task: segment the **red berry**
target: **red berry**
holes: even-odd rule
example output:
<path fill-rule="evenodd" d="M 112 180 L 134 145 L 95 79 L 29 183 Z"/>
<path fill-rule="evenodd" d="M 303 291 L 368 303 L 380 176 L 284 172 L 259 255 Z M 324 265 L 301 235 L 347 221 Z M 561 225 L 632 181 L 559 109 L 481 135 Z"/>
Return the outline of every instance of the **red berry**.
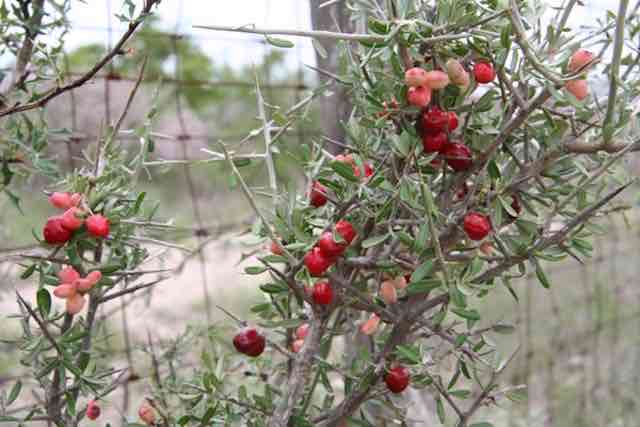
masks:
<path fill-rule="evenodd" d="M 304 257 L 304 263 L 311 276 L 318 277 L 324 274 L 327 269 L 332 265 L 334 260 L 324 256 L 318 247 L 314 247 L 312 250 L 307 253 Z"/>
<path fill-rule="evenodd" d="M 576 79 L 565 82 L 565 89 L 579 100 L 583 100 L 588 97 L 589 93 L 589 88 L 587 80 L 581 79 Z"/>
<path fill-rule="evenodd" d="M 444 111 L 437 107 L 432 107 L 423 113 L 422 120 L 422 128 L 425 133 L 429 133 L 433 134 L 445 131 L 449 123 L 449 118 L 448 113 Z"/>
<path fill-rule="evenodd" d="M 283 249 L 281 245 L 275 241 L 272 241 L 270 247 L 270 251 L 275 255 L 283 255 L 284 253 Z"/>
<path fill-rule="evenodd" d="M 257 357 L 264 351 L 266 342 L 265 337 L 254 328 L 245 328 L 236 335 L 233 340 L 233 344 L 237 351 L 251 357 Z"/>
<path fill-rule="evenodd" d="M 296 329 L 295 334 L 296 338 L 304 340 L 308 334 L 310 326 L 308 323 L 303 323 Z"/>
<path fill-rule="evenodd" d="M 43 232 L 44 239 L 47 243 L 55 245 L 60 245 L 64 244 L 70 240 L 72 236 L 72 231 L 68 230 L 63 226 L 63 222 L 61 217 L 50 217 L 47 221 L 44 227 Z"/>
<path fill-rule="evenodd" d="M 316 282 L 313 288 L 312 297 L 314 302 L 319 305 L 329 305 L 333 300 L 333 291 L 332 287 L 329 282 L 325 281 L 320 282 Z"/>
<path fill-rule="evenodd" d="M 477 212 L 470 212 L 465 216 L 464 221 L 463 227 L 465 232 L 470 239 L 476 241 L 484 239 L 489 233 L 491 229 L 491 224 L 489 218 L 486 216 Z"/>
<path fill-rule="evenodd" d="M 423 69 L 418 67 L 414 67 L 409 69 L 405 72 L 405 82 L 408 86 L 413 87 L 424 86 L 427 80 L 427 72 Z"/>
<path fill-rule="evenodd" d="M 95 214 L 90 216 L 86 219 L 86 226 L 89 233 L 94 236 L 103 238 L 108 236 L 109 232 L 109 223 L 108 219 L 103 216 L 99 214 Z"/>
<path fill-rule="evenodd" d="M 424 152 L 428 153 L 439 152 L 448 142 L 448 135 L 444 132 L 440 132 L 435 134 L 425 134 L 422 139 L 423 146 Z"/>
<path fill-rule="evenodd" d="M 155 410 L 149 404 L 145 403 L 139 407 L 138 411 L 138 415 L 140 419 L 148 425 L 154 425 L 156 420 Z"/>
<path fill-rule="evenodd" d="M 338 257 L 343 253 L 347 246 L 347 243 L 340 243 L 336 242 L 331 232 L 324 232 L 319 240 L 317 245 L 320 250 L 320 253 L 326 258 L 330 259 L 334 259 Z"/>
<path fill-rule="evenodd" d="M 66 210 L 62 216 L 62 226 L 71 231 L 74 231 L 82 227 L 83 223 L 83 219 L 81 218 L 82 212 L 79 208 L 75 207 L 71 207 Z"/>
<path fill-rule="evenodd" d="M 57 208 L 62 209 L 67 209 L 72 206 L 71 201 L 71 194 L 67 192 L 53 192 L 48 199 L 51 205 Z"/>
<path fill-rule="evenodd" d="M 410 380 L 410 374 L 408 370 L 403 366 L 399 365 L 389 370 L 385 375 L 384 380 L 389 390 L 393 393 L 400 393 L 406 389 L 409 384 Z"/>
<path fill-rule="evenodd" d="M 327 200 L 327 191 L 326 187 L 319 182 L 318 181 L 314 181 L 311 188 L 309 196 L 310 204 L 315 207 L 320 207 L 326 204 Z"/>
<path fill-rule="evenodd" d="M 456 113 L 452 111 L 451 111 L 447 113 L 448 115 L 448 129 L 450 132 L 454 130 L 458 127 L 459 123 L 458 117 Z"/>
<path fill-rule="evenodd" d="M 371 165 L 367 163 L 366 162 L 363 166 L 366 178 L 370 177 L 373 173 L 373 169 Z M 352 166 L 353 172 L 355 177 L 360 177 L 361 173 L 361 171 L 359 167 L 354 163 Z"/>
<path fill-rule="evenodd" d="M 449 143 L 443 148 L 442 153 L 448 165 L 456 172 L 469 169 L 472 163 L 472 154 L 470 149 L 466 145 L 459 143 Z"/>
<path fill-rule="evenodd" d="M 408 103 L 414 106 L 422 108 L 427 106 L 431 102 L 432 93 L 430 88 L 421 86 L 416 87 L 410 87 L 407 92 L 407 99 Z"/>
<path fill-rule="evenodd" d="M 357 235 L 357 233 L 353 226 L 349 221 L 344 220 L 340 220 L 336 223 L 335 228 L 336 232 L 350 245 Z"/>
<path fill-rule="evenodd" d="M 492 64 L 488 62 L 477 62 L 474 67 L 474 75 L 477 82 L 481 84 L 484 84 L 492 82 L 495 79 L 496 75 L 494 68 Z"/>
<path fill-rule="evenodd" d="M 594 54 L 587 50 L 583 49 L 579 49 L 579 50 L 575 52 L 569 60 L 567 68 L 569 72 L 573 73 L 579 70 L 589 63 L 594 60 Z"/>
<path fill-rule="evenodd" d="M 91 420 L 95 420 L 99 417 L 101 413 L 101 409 L 100 408 L 95 400 L 91 400 L 88 404 L 86 411 L 86 416 Z"/>

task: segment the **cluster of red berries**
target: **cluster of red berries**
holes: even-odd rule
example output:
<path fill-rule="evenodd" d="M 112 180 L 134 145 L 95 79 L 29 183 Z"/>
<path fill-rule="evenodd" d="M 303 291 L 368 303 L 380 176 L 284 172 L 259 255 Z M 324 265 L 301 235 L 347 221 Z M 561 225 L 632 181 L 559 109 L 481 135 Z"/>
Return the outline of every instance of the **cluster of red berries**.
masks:
<path fill-rule="evenodd" d="M 583 70 L 593 63 L 595 58 L 592 52 L 582 49 L 580 49 L 571 56 L 567 66 L 567 71 L 571 73 L 575 73 Z M 579 100 L 584 100 L 589 94 L 588 81 L 584 78 L 571 79 L 565 83 L 565 89 Z"/>
<path fill-rule="evenodd" d="M 344 220 L 339 220 L 335 226 L 335 232 L 345 241 L 337 242 L 334 238 L 333 233 L 329 231 L 323 233 L 315 247 L 304 256 L 304 263 L 307 269 L 312 276 L 317 277 L 322 276 L 330 266 L 334 264 L 356 237 L 357 233 L 352 224 L 348 221 Z"/>
<path fill-rule="evenodd" d="M 463 143 L 450 141 L 450 133 L 458 127 L 459 121 L 456 112 L 445 112 L 437 106 L 433 106 L 424 110 L 417 124 L 417 128 L 422 137 L 423 148 L 425 153 L 433 153 L 438 152 L 446 162 L 448 166 L 457 172 L 469 169 L 472 163 L 472 151 Z"/>
<path fill-rule="evenodd" d="M 294 338 L 291 346 L 294 353 L 298 353 L 301 349 L 304 344 L 304 341 L 309 331 L 309 323 L 304 323 L 297 327 L 294 334 Z"/>
<path fill-rule="evenodd" d="M 45 224 L 43 231 L 43 235 L 46 242 L 53 245 L 64 245 L 73 237 L 73 233 L 85 225 L 88 233 L 93 236 L 100 238 L 108 237 L 109 232 L 109 220 L 100 214 L 93 214 L 87 215 L 86 210 L 80 207 L 84 198 L 79 193 L 53 192 L 49 198 L 50 205 L 66 211 L 61 215 L 50 217 Z"/>

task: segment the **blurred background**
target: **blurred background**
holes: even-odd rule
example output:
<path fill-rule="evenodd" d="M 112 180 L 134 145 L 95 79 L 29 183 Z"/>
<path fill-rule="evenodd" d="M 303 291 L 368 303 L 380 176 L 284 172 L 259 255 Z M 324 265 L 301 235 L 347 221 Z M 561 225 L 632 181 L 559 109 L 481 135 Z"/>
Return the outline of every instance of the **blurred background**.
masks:
<path fill-rule="evenodd" d="M 235 0 L 229 3 L 206 0 L 163 0 L 158 13 L 127 45 L 131 49 L 87 85 L 54 100 L 48 107 L 50 155 L 70 170 L 85 165 L 84 152 L 96 139 L 102 125 L 118 118 L 136 78 L 143 56 L 149 57 L 144 83 L 121 129 L 130 130 L 142 125 L 152 105 L 157 109 L 153 158 L 158 164 L 150 167 L 142 184 L 150 199 L 158 200 L 160 215 L 180 228 L 170 231 L 180 244 L 169 250 L 149 244 L 152 255 L 149 268 L 172 268 L 183 261 L 185 249 L 207 241 L 203 256 L 189 258 L 182 269 L 151 291 L 130 297 L 122 306 L 106 307 L 101 316 L 111 338 L 103 344 L 116 362 L 126 360 L 143 378 L 150 366 L 143 348 L 150 340 L 174 344 L 187 329 L 214 323 L 231 326 L 215 305 L 222 305 L 240 316 L 249 317 L 249 302 L 261 302 L 260 277 L 243 275 L 242 258 L 256 249 L 256 243 L 241 235 L 254 218 L 222 162 L 190 163 L 210 157 L 201 149 L 215 149 L 215 143 L 240 141 L 259 125 L 255 86 L 256 75 L 267 103 L 285 110 L 307 97 L 320 81 L 312 67 L 325 65 L 308 39 L 288 38 L 296 43 L 292 49 L 277 49 L 258 36 L 193 29 L 192 25 L 246 25 L 290 29 L 312 28 L 311 6 L 307 0 Z M 513 283 L 517 302 L 505 286 L 499 299 L 482 309 L 487 316 L 517 327 L 511 335 L 495 335 L 495 343 L 505 354 L 521 348 L 504 381 L 513 385 L 513 397 L 521 402 L 487 410 L 484 415 L 498 426 L 636 426 L 640 413 L 640 292 L 638 288 L 640 237 L 637 207 L 602 221 L 602 233 L 594 244 L 594 257 L 584 265 L 572 260 L 551 267 L 551 289 L 543 289 L 532 276 Z M 29 296 L 35 285 L 19 280 L 19 267 L 3 261 L 3 255 L 33 246 L 32 229 L 38 233 L 46 217 L 53 214 L 42 191 L 55 184 L 36 177 L 23 183 L 22 214 L 5 198 L 0 198 L 0 308 L 5 317 L 16 311 L 14 288 Z M 73 1 L 64 69 L 69 78 L 85 73 L 127 29 L 116 17 L 124 5 L 120 0 Z M 344 97 L 337 87 L 334 96 L 312 106 L 306 119 L 288 132 L 279 145 L 277 168 L 282 185 L 297 184 L 300 172 L 292 156 L 302 143 L 322 142 L 321 134 L 341 131 L 330 126 L 341 112 L 326 113 Z M 22 370 L 16 347 L 0 343 L 0 388 L 9 386 Z M 575 27 L 598 25 L 596 18 L 617 2 L 586 0 L 569 22 Z M 266 174 L 262 164 L 249 164 L 240 169 L 256 191 L 266 190 Z M 19 323 L 4 320 L 0 339 L 9 340 L 19 334 Z M 313 18 L 330 28 L 349 21 L 335 14 Z M 109 411 L 128 413 L 119 396 L 114 396 Z M 131 400 L 145 393 L 144 379 L 133 385 Z M 261 150 L 260 134 L 247 147 L 248 152 Z M 132 133 L 122 137 L 136 151 L 138 140 Z M 420 414 L 425 425 L 436 425 L 432 414 Z M 551 13 L 561 1 L 545 3 Z M 269 115 L 277 119 L 278 108 L 270 108 Z M 521 393 L 521 384 L 529 384 L 528 393 Z M 132 351 L 125 351 L 126 343 L 132 343 Z M 627 203 L 635 207 L 633 196 Z M 11 65 L 0 59 L 0 66 Z"/>

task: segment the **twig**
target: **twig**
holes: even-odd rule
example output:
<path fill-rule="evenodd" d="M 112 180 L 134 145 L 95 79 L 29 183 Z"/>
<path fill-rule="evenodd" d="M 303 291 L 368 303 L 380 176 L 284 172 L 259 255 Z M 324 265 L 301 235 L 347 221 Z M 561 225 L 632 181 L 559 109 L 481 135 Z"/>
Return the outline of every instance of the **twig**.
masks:
<path fill-rule="evenodd" d="M 122 49 L 124 45 L 135 32 L 144 20 L 143 18 L 149 14 L 154 6 L 162 0 L 145 0 L 145 4 L 139 16 L 133 21 L 129 25 L 127 30 L 111 50 L 93 67 L 86 73 L 76 80 L 64 86 L 52 89 L 48 94 L 37 100 L 23 105 L 19 105 L 0 111 L 0 118 L 9 115 L 45 106 L 48 102 L 60 95 L 68 91 L 84 85 L 116 56 L 122 53 Z"/>
<path fill-rule="evenodd" d="M 629 0 L 620 0 L 618 13 L 617 17 L 613 56 L 610 68 L 610 81 L 609 94 L 607 102 L 607 109 L 605 119 L 603 124 L 604 132 L 603 131 L 605 144 L 610 144 L 613 134 L 613 129 L 612 129 L 616 105 L 617 91 L 619 81 L 619 73 L 624 44 L 626 16 Z"/>

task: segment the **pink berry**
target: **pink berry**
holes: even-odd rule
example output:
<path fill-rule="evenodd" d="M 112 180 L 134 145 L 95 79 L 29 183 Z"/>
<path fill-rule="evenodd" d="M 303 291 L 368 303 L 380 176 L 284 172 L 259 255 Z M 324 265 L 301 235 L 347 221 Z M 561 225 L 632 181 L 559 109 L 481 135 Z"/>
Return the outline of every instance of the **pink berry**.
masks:
<path fill-rule="evenodd" d="M 92 236 L 103 238 L 108 236 L 109 232 L 109 223 L 108 219 L 103 216 L 99 214 L 95 214 L 90 216 L 86 219 L 86 224 L 87 230 Z"/>

